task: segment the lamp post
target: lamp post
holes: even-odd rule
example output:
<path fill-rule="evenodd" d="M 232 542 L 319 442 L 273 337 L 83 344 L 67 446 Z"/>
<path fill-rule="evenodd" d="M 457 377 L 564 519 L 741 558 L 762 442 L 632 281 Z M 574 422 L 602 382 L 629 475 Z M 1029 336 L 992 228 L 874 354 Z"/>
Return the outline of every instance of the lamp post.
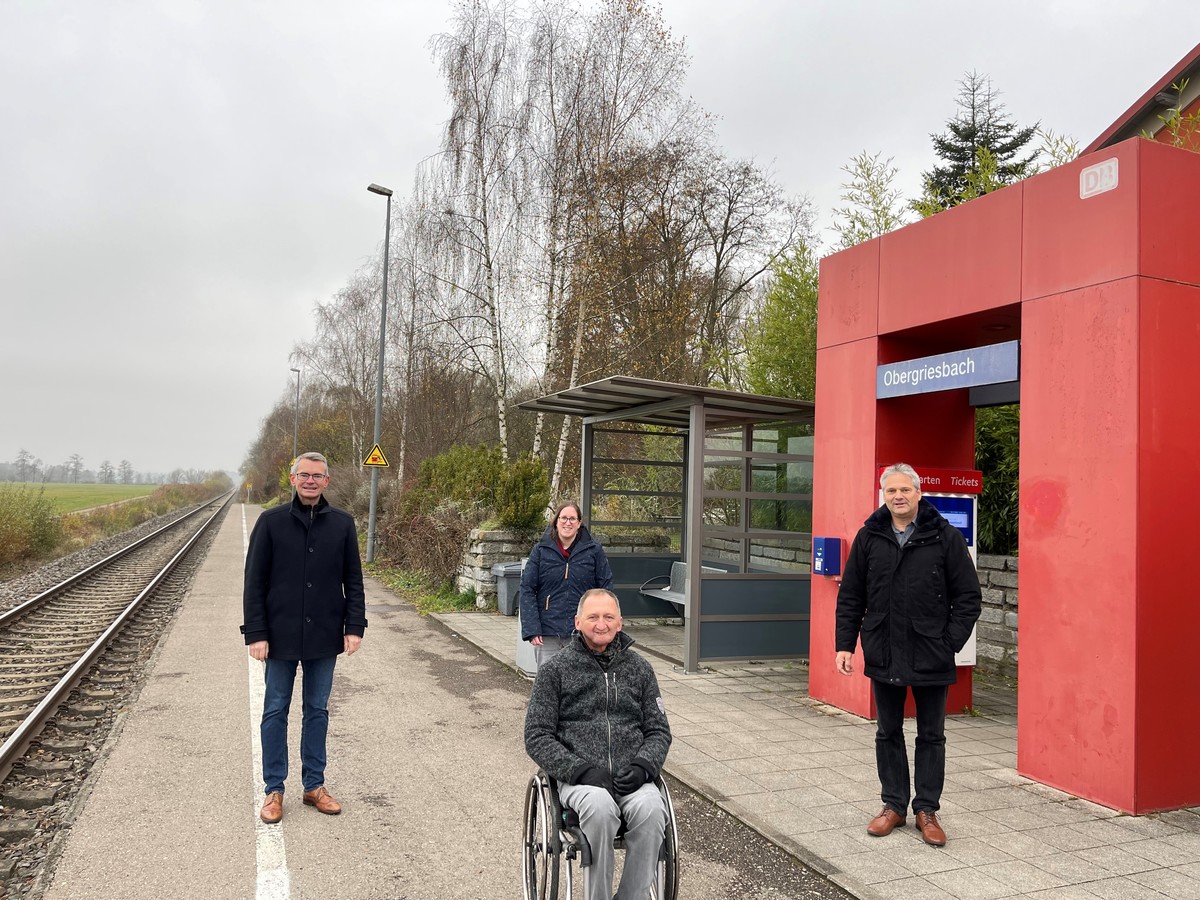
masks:
<path fill-rule="evenodd" d="M 290 371 L 296 374 L 296 396 L 294 408 L 294 427 L 293 450 L 293 465 L 298 454 L 298 417 L 300 401 L 300 368 L 291 368 Z"/>
<path fill-rule="evenodd" d="M 388 276 L 388 255 L 390 240 L 390 210 L 392 190 L 373 183 L 367 186 L 369 192 L 385 196 L 387 200 L 385 219 L 385 239 L 383 251 L 383 281 L 377 379 L 377 386 L 374 425 L 374 444 L 379 445 L 381 438 L 386 332 L 387 288 Z M 376 519 L 379 475 L 379 466 L 372 466 L 366 558 L 367 563 L 374 562 L 376 530 Z"/>

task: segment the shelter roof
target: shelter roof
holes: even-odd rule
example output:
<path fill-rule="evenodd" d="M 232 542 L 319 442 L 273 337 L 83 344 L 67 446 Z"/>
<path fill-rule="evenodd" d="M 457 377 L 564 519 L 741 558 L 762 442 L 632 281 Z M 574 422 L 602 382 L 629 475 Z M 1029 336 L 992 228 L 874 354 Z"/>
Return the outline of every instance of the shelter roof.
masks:
<path fill-rule="evenodd" d="M 813 422 L 815 406 L 812 402 L 705 387 L 672 383 L 622 376 L 614 376 L 520 403 L 519 408 L 531 411 L 580 416 L 593 421 L 622 421 L 686 429 L 689 425 L 690 407 L 698 399 L 704 404 L 707 428 L 728 427 L 782 421 Z"/>
<path fill-rule="evenodd" d="M 1081 155 L 1096 151 L 1130 138 L 1139 136 L 1144 131 L 1153 135 L 1163 124 L 1159 116 L 1181 101 L 1185 111 L 1192 106 L 1200 89 L 1200 43 L 1189 52 L 1119 118 L 1082 151 Z M 1184 80 L 1188 80 L 1188 88 L 1181 97 L 1171 87 Z"/>

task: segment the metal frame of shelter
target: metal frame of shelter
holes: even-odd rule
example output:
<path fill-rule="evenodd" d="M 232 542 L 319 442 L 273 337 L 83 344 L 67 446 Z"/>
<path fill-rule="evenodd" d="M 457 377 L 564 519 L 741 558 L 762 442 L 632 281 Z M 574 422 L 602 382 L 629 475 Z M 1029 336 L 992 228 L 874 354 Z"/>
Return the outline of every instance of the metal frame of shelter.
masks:
<path fill-rule="evenodd" d="M 680 530 L 679 551 L 656 555 L 608 553 L 624 615 L 679 615 L 667 602 L 646 597 L 638 588 L 649 577 L 670 571 L 670 562 L 700 560 L 704 569 L 686 579 L 683 660 L 685 672 L 696 672 L 704 661 L 807 657 L 809 629 L 811 518 L 811 430 L 805 454 L 766 449 L 765 428 L 795 424 L 811 428 L 815 414 L 813 402 L 620 376 L 615 376 L 518 404 L 524 410 L 582 418 L 580 502 L 586 519 L 594 526 L 636 526 Z M 655 432 L 682 439 L 681 462 L 596 456 L 596 434 L 615 422 L 657 427 Z M 682 470 L 681 492 L 646 490 L 613 490 L 593 485 L 596 465 L 661 466 Z M 677 522 L 593 519 L 594 499 L 612 494 L 679 499 L 681 514 Z M 753 512 L 774 505 L 807 510 L 809 532 L 752 526 Z M 738 468 L 740 490 L 706 489 L 705 472 L 721 466 Z M 737 506 L 734 523 L 705 523 L 706 499 Z M 806 492 L 755 489 L 784 472 L 787 487 L 799 482 L 793 473 L 808 472 Z M 752 549 L 792 543 L 790 569 Z M 738 552 L 712 559 L 712 540 L 738 546 Z"/>

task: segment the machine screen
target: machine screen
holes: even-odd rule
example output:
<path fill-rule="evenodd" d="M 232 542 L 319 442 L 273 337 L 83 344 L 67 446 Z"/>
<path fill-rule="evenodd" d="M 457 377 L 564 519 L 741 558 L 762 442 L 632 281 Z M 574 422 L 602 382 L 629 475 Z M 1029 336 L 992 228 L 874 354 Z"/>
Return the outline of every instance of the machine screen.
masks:
<path fill-rule="evenodd" d="M 929 494 L 921 495 L 937 508 L 943 517 L 962 532 L 969 546 L 973 546 L 974 540 L 972 524 L 972 514 L 975 501 L 973 497 L 952 497 Z"/>

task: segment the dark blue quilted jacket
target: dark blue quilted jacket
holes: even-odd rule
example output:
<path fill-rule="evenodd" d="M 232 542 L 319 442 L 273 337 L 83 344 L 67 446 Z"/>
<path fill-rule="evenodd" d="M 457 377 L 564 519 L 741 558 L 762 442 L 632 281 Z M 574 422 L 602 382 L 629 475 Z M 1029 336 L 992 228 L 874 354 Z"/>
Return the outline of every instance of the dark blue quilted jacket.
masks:
<path fill-rule="evenodd" d="M 569 636 L 574 632 L 574 619 L 579 599 L 585 591 L 594 588 L 611 589 L 613 579 L 608 560 L 599 543 L 594 540 L 585 526 L 581 525 L 570 549 L 569 558 L 565 558 L 558 547 L 553 522 L 532 550 L 522 574 L 520 589 L 521 636 L 524 641 L 540 635 Z"/>

